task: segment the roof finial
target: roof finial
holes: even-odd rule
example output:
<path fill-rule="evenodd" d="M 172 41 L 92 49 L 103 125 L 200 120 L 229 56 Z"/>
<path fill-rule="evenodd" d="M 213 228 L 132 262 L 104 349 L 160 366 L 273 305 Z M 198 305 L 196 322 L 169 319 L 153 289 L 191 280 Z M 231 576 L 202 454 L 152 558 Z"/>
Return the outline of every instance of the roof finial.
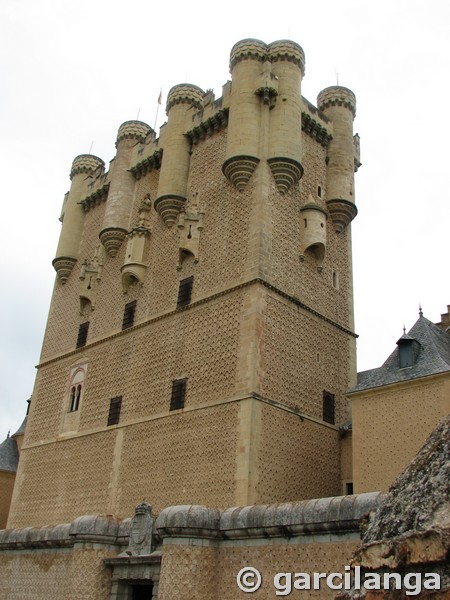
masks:
<path fill-rule="evenodd" d="M 406 328 L 404 323 L 403 328 L 403 333 L 405 336 L 406 332 Z"/>
<path fill-rule="evenodd" d="M 420 302 L 419 305 L 419 316 L 422 317 L 423 317 L 423 312 L 422 307 Z"/>
<path fill-rule="evenodd" d="M 11 437 L 10 436 L 10 429 L 9 429 L 7 434 L 7 438 Z"/>

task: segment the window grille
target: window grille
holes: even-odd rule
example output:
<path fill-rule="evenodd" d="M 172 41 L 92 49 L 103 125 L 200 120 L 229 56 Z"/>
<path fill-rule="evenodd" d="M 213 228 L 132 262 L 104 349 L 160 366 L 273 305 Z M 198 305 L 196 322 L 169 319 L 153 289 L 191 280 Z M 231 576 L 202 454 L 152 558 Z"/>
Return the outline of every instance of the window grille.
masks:
<path fill-rule="evenodd" d="M 122 396 L 110 399 L 110 404 L 108 417 L 107 426 L 118 424 L 120 419 L 120 415 L 122 399 Z"/>
<path fill-rule="evenodd" d="M 180 281 L 178 295 L 177 304 L 177 308 L 181 308 L 190 304 L 191 300 L 193 281 L 193 276 L 189 277 Z"/>
<path fill-rule="evenodd" d="M 86 322 L 79 325 L 78 338 L 77 336 L 76 348 L 80 348 L 85 346 L 86 344 L 88 333 L 89 326 L 89 322 Z"/>
<path fill-rule="evenodd" d="M 331 424 L 335 424 L 335 395 L 329 392 L 325 391 L 323 393 L 323 421 Z"/>
<path fill-rule="evenodd" d="M 183 379 L 177 379 L 172 382 L 172 392 L 170 404 L 170 410 L 175 410 L 184 408 L 185 403 L 186 387 L 187 379 L 185 378 Z"/>
<path fill-rule="evenodd" d="M 122 330 L 126 329 L 133 326 L 134 322 L 135 313 L 136 307 L 136 301 L 133 301 L 126 304 L 124 310 L 122 326 Z"/>

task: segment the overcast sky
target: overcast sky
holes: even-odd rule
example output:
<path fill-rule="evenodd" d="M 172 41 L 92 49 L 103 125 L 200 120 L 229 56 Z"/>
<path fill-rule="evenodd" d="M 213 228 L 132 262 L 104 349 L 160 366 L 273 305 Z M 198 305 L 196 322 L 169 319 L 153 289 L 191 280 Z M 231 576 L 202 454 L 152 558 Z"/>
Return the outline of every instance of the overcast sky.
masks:
<path fill-rule="evenodd" d="M 91 150 L 107 163 L 114 157 L 117 129 L 123 121 L 138 118 L 154 127 L 160 87 L 164 99 L 157 121 L 157 130 L 165 119 L 164 101 L 171 86 L 188 81 L 221 96 L 221 86 L 229 79 L 228 62 L 231 45 L 249 36 L 268 42 L 289 37 L 304 48 L 307 68 L 301 93 L 315 104 L 318 91 L 337 82 L 353 90 L 357 98 L 356 132 L 360 133 L 362 166 L 356 176 L 356 197 L 359 213 L 353 224 L 354 289 L 359 371 L 379 366 L 394 348 L 404 324 L 408 330 L 418 317 L 419 302 L 429 320 L 438 321 L 450 300 L 448 268 L 448 160 L 450 132 L 447 104 L 449 100 L 450 6 L 446 0 L 419 1 L 415 0 L 341 0 L 265 2 L 171 2 L 95 0 L 2 0 L 0 7 L 0 141 L 1 197 L 3 248 L 0 264 L 2 331 L 0 346 L 0 442 L 21 424 L 33 386 L 55 275 L 52 265 L 60 230 L 59 216 L 63 197 L 70 185 L 69 172 L 73 157 Z"/>

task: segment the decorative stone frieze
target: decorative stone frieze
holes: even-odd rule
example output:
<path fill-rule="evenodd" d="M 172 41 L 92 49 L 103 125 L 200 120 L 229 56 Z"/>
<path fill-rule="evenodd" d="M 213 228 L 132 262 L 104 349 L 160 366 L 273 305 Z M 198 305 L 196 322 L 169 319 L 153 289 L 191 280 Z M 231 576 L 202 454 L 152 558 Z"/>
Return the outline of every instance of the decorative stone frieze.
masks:
<path fill-rule="evenodd" d="M 352 202 L 342 199 L 329 199 L 326 204 L 334 225 L 336 233 L 341 233 L 350 223 L 356 216 L 358 211 L 356 205 Z"/>
<path fill-rule="evenodd" d="M 284 157 L 275 157 L 267 159 L 278 189 L 282 193 L 286 193 L 294 185 L 298 183 L 303 175 L 304 170 L 300 162 L 290 158 Z"/>
<path fill-rule="evenodd" d="M 178 213 L 182 210 L 187 198 L 177 195 L 166 194 L 156 199 L 154 203 L 154 207 L 163 220 L 166 225 L 170 228 L 176 220 Z"/>
<path fill-rule="evenodd" d="M 228 109 L 221 109 L 221 110 L 189 131 L 185 134 L 191 144 L 195 144 L 204 139 L 225 128 L 228 122 Z"/>
<path fill-rule="evenodd" d="M 63 257 L 58 257 L 53 260 L 52 264 L 57 274 L 59 281 L 63 284 L 66 282 L 74 266 L 77 261 L 75 258 L 62 256 Z"/>
<path fill-rule="evenodd" d="M 321 125 L 307 113 L 302 113 L 302 130 L 324 147 L 328 146 L 333 137 L 325 127 Z"/>
<path fill-rule="evenodd" d="M 222 167 L 222 171 L 225 176 L 236 188 L 240 193 L 244 190 L 257 166 L 260 161 L 259 158 L 252 156 L 234 156 L 225 161 Z"/>
<path fill-rule="evenodd" d="M 136 179 L 139 179 L 147 174 L 153 170 L 157 170 L 161 168 L 161 164 L 163 152 L 163 149 L 157 149 L 154 153 L 132 167 L 130 169 L 131 173 L 133 174 Z"/>
<path fill-rule="evenodd" d="M 88 212 L 92 208 L 96 206 L 105 201 L 107 197 L 110 183 L 108 182 L 91 194 L 82 200 L 80 202 L 85 212 Z"/>
<path fill-rule="evenodd" d="M 111 227 L 103 230 L 100 234 L 100 240 L 103 245 L 107 251 L 108 255 L 114 258 L 117 254 L 126 236 L 126 231 L 120 228 L 116 227 Z"/>

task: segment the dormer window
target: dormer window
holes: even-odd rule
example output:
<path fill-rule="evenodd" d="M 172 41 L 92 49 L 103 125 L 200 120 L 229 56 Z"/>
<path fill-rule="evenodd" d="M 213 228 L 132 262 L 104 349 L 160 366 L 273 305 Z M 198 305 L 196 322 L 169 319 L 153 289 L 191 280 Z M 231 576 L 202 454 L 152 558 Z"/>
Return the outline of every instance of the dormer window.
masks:
<path fill-rule="evenodd" d="M 420 350 L 420 344 L 417 340 L 405 334 L 397 341 L 399 351 L 398 355 L 399 359 L 399 368 L 401 369 L 413 366 L 417 362 L 417 358 L 419 354 Z"/>

